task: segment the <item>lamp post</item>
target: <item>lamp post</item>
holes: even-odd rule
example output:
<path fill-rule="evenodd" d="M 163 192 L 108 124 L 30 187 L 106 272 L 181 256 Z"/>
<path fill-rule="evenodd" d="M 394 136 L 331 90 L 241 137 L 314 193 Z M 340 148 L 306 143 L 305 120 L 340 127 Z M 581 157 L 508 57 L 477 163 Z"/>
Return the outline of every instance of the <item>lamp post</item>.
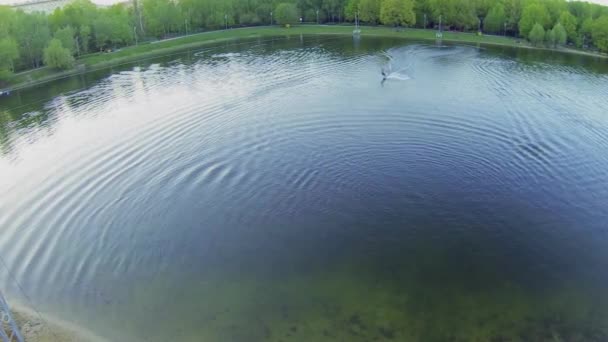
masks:
<path fill-rule="evenodd" d="M 318 9 L 316 10 L 317 24 L 320 24 L 319 17 L 319 10 Z"/>
<path fill-rule="evenodd" d="M 273 23 L 273 13 L 271 10 L 270 15 L 270 24 L 272 27 Z"/>

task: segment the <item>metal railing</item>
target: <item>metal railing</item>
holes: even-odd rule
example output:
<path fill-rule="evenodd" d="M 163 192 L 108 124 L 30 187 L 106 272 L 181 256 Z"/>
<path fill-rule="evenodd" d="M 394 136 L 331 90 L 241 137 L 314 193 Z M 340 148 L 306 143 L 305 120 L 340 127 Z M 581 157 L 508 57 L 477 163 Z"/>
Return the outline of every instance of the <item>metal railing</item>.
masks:
<path fill-rule="evenodd" d="M 25 341 L 19 330 L 19 329 L 11 313 L 8 303 L 0 290 L 0 319 L 1 317 L 0 326 L 0 337 L 2 340 L 2 342 L 25 342 Z"/>

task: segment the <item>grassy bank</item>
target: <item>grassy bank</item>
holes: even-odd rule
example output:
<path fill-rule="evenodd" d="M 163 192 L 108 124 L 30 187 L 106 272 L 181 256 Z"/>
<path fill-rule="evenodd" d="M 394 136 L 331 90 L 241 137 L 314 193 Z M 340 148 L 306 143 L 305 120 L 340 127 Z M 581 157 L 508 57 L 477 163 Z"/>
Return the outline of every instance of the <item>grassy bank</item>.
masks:
<path fill-rule="evenodd" d="M 208 32 L 155 42 L 142 44 L 125 48 L 111 53 L 98 53 L 85 56 L 79 59 L 77 68 L 69 71 L 59 71 L 47 68 L 42 68 L 17 74 L 10 81 L 9 88 L 17 89 L 83 72 L 131 62 L 147 58 L 169 54 L 200 47 L 206 44 L 215 43 L 233 39 L 280 36 L 305 34 L 326 35 L 352 35 L 353 26 L 300 25 L 291 28 L 273 27 L 259 27 L 243 28 Z M 535 48 L 525 41 L 509 37 L 486 35 L 481 36 L 472 33 L 444 32 L 443 41 L 506 46 L 525 48 Z M 386 27 L 363 27 L 362 36 L 398 37 L 407 39 L 426 40 L 436 40 L 436 30 L 410 29 L 397 30 Z M 569 49 L 559 49 L 559 51 L 605 57 L 607 56 L 584 51 Z"/>

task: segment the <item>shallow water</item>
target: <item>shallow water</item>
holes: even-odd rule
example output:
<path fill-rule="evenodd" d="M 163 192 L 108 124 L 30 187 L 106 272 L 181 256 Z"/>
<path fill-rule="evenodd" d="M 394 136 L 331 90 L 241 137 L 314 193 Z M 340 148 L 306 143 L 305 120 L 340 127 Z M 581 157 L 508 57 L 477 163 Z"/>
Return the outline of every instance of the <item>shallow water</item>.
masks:
<path fill-rule="evenodd" d="M 115 341 L 368 341 L 372 340 L 444 341 L 533 340 L 604 341 L 608 339 L 608 115 L 608 68 L 605 61 L 549 53 L 410 42 L 388 39 L 296 36 L 229 43 L 51 83 L 0 99 L 0 252 L 9 270 L 0 265 L 0 284 L 12 297 Z M 401 76 L 382 82 L 380 71 L 389 60 Z"/>

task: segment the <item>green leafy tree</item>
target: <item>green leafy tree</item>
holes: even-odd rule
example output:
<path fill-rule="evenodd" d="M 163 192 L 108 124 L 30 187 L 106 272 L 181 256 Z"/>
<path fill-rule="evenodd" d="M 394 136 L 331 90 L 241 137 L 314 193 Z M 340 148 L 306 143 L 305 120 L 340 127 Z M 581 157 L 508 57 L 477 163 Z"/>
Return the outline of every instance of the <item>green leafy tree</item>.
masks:
<path fill-rule="evenodd" d="M 112 29 L 110 35 L 110 40 L 113 46 L 122 46 L 131 44 L 134 40 L 134 23 L 131 22 L 131 17 L 123 4 L 115 4 L 107 9 L 107 14 L 112 24 Z"/>
<path fill-rule="evenodd" d="M 43 13 L 39 12 L 28 14 L 17 10 L 15 18 L 15 24 L 13 30 L 13 35 L 20 47 L 20 56 L 24 57 L 23 64 L 29 64 L 32 68 L 36 68 L 41 65 L 43 57 L 43 51 L 50 40 L 50 32 L 47 17 Z"/>
<path fill-rule="evenodd" d="M 495 0 L 473 0 L 473 4 L 475 9 L 475 16 L 479 18 L 484 18 L 488 15 L 489 11 L 494 4 Z"/>
<path fill-rule="evenodd" d="M 348 1 L 345 8 L 345 18 L 350 21 L 354 21 L 358 10 L 359 10 L 359 4 L 360 0 L 348 0 Z"/>
<path fill-rule="evenodd" d="M 556 41 L 555 30 L 547 30 L 545 36 L 545 40 L 548 46 L 553 47 L 556 45 Z"/>
<path fill-rule="evenodd" d="M 296 24 L 299 20 L 298 10 L 295 4 L 289 3 L 282 3 L 277 6 L 275 12 L 276 22 L 282 25 L 292 24 Z"/>
<path fill-rule="evenodd" d="M 242 25 L 247 25 L 247 26 L 251 25 L 253 26 L 261 24 L 261 20 L 257 14 L 253 13 L 243 13 L 243 14 L 239 16 L 239 23 Z"/>
<path fill-rule="evenodd" d="M 504 29 L 504 23 L 506 23 L 506 17 L 505 13 L 504 6 L 500 4 L 498 4 L 493 7 L 490 10 L 484 21 L 484 29 L 491 33 L 501 33 Z"/>
<path fill-rule="evenodd" d="M 322 0 L 321 4 L 321 8 L 327 15 L 331 22 L 340 22 L 344 15 L 343 16 L 344 5 L 343 0 Z"/>
<path fill-rule="evenodd" d="M 380 15 L 381 22 L 386 25 L 397 26 L 399 25 L 406 26 L 414 25 L 416 21 L 414 10 L 414 4 L 412 0 L 384 0 L 382 3 Z"/>
<path fill-rule="evenodd" d="M 155 36 L 162 37 L 172 32 L 177 32 L 183 24 L 183 20 L 181 12 L 173 1 L 161 0 L 143 0 L 143 8 L 146 28 L 148 32 L 154 34 Z M 213 23 L 219 27 L 224 21 L 223 17 L 225 12 L 218 7 L 214 7 L 209 13 L 213 13 L 215 17 L 219 18 Z M 116 14 L 113 17 L 123 16 L 122 9 L 115 9 Z"/>
<path fill-rule="evenodd" d="M 360 0 L 359 5 L 359 9 L 360 19 L 364 22 L 372 24 L 378 24 L 380 17 L 380 12 L 381 4 L 380 0 Z"/>
<path fill-rule="evenodd" d="M 429 5 L 433 13 L 434 20 L 437 24 L 441 16 L 444 27 L 450 27 L 461 30 L 465 30 L 473 28 L 477 28 L 479 19 L 476 15 L 474 4 L 468 0 L 430 0 Z"/>
<path fill-rule="evenodd" d="M 568 11 L 568 7 L 566 2 L 562 0 L 542 0 L 542 3 L 545 7 L 549 15 L 549 21 L 548 25 L 552 25 L 555 23 L 559 22 L 560 17 L 563 12 Z"/>
<path fill-rule="evenodd" d="M 576 42 L 578 36 L 577 31 L 577 27 L 578 23 L 576 17 L 567 11 L 563 11 L 560 15 L 558 22 L 563 26 L 566 31 L 568 40 L 574 43 Z"/>
<path fill-rule="evenodd" d="M 14 70 L 14 63 L 19 57 L 19 53 L 18 46 L 14 39 L 10 38 L 5 38 L 0 40 L 0 80 L 7 80 L 12 74 Z"/>
<path fill-rule="evenodd" d="M 594 45 L 599 49 L 604 52 L 608 52 L 608 15 L 604 15 L 598 19 L 593 22 L 592 29 L 592 37 Z"/>
<path fill-rule="evenodd" d="M 72 55 L 76 52 L 76 45 L 74 41 L 75 32 L 74 31 L 71 26 L 67 26 L 56 31 L 53 37 L 61 41 L 63 47 L 68 49 Z"/>
<path fill-rule="evenodd" d="M 524 8 L 523 10 L 521 19 L 519 23 L 519 31 L 520 35 L 524 37 L 528 37 L 535 24 L 539 24 L 543 29 L 549 27 L 550 23 L 550 17 L 548 12 L 545 6 L 539 3 L 532 3 Z M 543 34 L 544 37 L 544 31 Z"/>
<path fill-rule="evenodd" d="M 555 40 L 555 44 L 562 46 L 566 44 L 567 40 L 567 33 L 564 27 L 561 23 L 557 23 L 552 30 L 554 34 Z"/>
<path fill-rule="evenodd" d="M 519 22 L 520 22 L 524 5 L 524 0 L 504 0 L 505 12 L 507 24 L 507 30 L 514 32 L 519 32 Z"/>
<path fill-rule="evenodd" d="M 0 5 L 0 39 L 4 38 L 9 36 L 10 28 L 14 25 L 13 20 L 14 22 L 14 11 L 9 7 Z"/>
<path fill-rule="evenodd" d="M 0 68 L 4 68 L 10 71 L 14 71 L 14 63 L 19 57 L 19 51 L 18 46 L 15 40 L 9 37 L 10 38 L 5 38 L 0 40 Z"/>
<path fill-rule="evenodd" d="M 102 15 L 96 19 L 93 24 L 94 31 L 95 35 L 95 44 L 99 50 L 103 50 L 109 44 L 112 33 L 112 23 L 111 18 L 105 15 Z"/>
<path fill-rule="evenodd" d="M 80 49 L 81 53 L 85 54 L 89 52 L 90 47 L 91 31 L 91 27 L 89 26 L 83 26 L 80 28 L 79 37 Z"/>
<path fill-rule="evenodd" d="M 586 18 L 582 23 L 579 30 L 579 33 L 577 42 L 579 42 L 580 46 L 584 46 L 591 43 L 592 41 L 592 33 L 594 24 L 593 19 L 589 18 Z"/>
<path fill-rule="evenodd" d="M 72 55 L 68 49 L 63 47 L 61 41 L 55 38 L 51 40 L 48 47 L 44 51 L 44 62 L 48 67 L 64 70 L 72 68 L 74 65 L 74 59 Z"/>
<path fill-rule="evenodd" d="M 545 38 L 545 31 L 540 23 L 536 23 L 530 31 L 528 37 L 528 38 L 533 45 L 541 45 Z"/>

